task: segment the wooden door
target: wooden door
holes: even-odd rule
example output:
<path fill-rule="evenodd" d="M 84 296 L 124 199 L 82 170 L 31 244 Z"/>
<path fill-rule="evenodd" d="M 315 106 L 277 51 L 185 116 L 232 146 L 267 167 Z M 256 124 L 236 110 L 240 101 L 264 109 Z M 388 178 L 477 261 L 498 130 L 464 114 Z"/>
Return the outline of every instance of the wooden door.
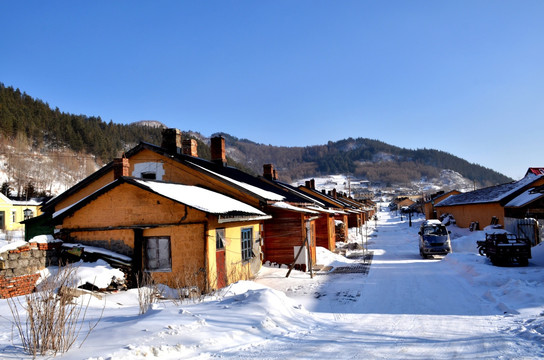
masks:
<path fill-rule="evenodd" d="M 216 257 L 217 279 L 217 288 L 224 288 L 227 284 L 226 262 L 225 247 L 225 229 L 216 229 Z"/>

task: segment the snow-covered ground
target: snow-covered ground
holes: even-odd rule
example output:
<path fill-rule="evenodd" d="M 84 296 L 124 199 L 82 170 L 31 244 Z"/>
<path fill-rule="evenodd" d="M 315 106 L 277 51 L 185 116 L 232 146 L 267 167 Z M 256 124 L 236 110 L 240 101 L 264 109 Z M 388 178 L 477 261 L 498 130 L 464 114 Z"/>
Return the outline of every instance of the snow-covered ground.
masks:
<path fill-rule="evenodd" d="M 311 279 L 308 273 L 294 271 L 286 278 L 287 269 L 265 266 L 256 280 L 239 282 L 201 302 L 177 304 L 167 300 L 154 304 L 146 314 L 140 316 L 136 289 L 109 294 L 100 299 L 90 298 L 89 320 L 97 320 L 105 306 L 101 321 L 80 348 L 78 342 L 69 352 L 58 357 L 64 359 L 183 359 L 187 358 L 204 359 L 216 358 L 239 359 L 535 359 L 544 357 L 544 246 L 535 246 L 529 267 L 495 267 L 484 257 L 477 255 L 475 241 L 483 238 L 483 233 L 451 227 L 454 253 L 442 258 L 423 260 L 419 257 L 417 238 L 418 225 L 423 219 L 414 219 L 412 227 L 390 212 L 380 212 L 376 230 L 372 220 L 367 247 L 374 254 L 369 273 L 325 274 L 322 270 Z M 10 312 L 5 299 L 0 301 L 0 359 L 31 359 L 22 353 L 19 339 L 12 329 Z M 318 263 L 334 268 L 357 265 L 357 260 L 351 260 L 319 248 Z M 350 240 L 361 240 L 352 230 Z"/>

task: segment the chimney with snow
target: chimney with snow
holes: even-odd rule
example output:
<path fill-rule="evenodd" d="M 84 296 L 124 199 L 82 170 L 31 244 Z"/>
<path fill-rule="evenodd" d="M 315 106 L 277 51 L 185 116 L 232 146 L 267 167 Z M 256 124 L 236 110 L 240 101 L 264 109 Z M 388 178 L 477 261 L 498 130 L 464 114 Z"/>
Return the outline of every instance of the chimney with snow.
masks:
<path fill-rule="evenodd" d="M 162 140 L 161 147 L 166 150 L 170 154 L 177 154 L 181 153 L 182 141 L 182 135 L 180 130 L 175 128 L 162 129 Z"/>
<path fill-rule="evenodd" d="M 212 162 L 219 164 L 223 166 L 226 166 L 227 160 L 226 161 L 225 144 L 225 139 L 221 136 L 216 136 L 211 139 L 211 158 Z"/>
<path fill-rule="evenodd" d="M 198 157 L 197 145 L 197 141 L 194 139 L 184 139 L 182 142 L 182 154 L 191 156 L 196 157 Z"/>
<path fill-rule="evenodd" d="M 116 180 L 121 177 L 124 177 L 129 176 L 129 159 L 127 158 L 115 158 L 113 161 L 113 168 L 114 180 Z"/>

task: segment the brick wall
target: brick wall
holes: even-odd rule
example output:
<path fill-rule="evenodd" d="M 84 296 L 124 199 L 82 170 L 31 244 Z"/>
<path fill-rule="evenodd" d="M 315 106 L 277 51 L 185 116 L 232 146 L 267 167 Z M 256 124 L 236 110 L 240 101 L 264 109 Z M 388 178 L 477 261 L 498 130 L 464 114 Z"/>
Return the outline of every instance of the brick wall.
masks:
<path fill-rule="evenodd" d="M 25 295 L 31 293 L 34 289 L 39 276 L 37 272 L 51 265 L 58 265 L 59 259 L 59 254 L 61 243 L 30 243 L 16 249 L 0 253 L 0 298 L 3 299 L 15 296 Z"/>

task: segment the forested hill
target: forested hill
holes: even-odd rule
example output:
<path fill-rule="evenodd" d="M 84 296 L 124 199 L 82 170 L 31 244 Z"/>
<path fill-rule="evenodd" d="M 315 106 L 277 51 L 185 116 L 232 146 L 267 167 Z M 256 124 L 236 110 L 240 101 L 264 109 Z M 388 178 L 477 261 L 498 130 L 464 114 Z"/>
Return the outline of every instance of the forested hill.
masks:
<path fill-rule="evenodd" d="M 161 130 L 154 127 L 116 124 L 111 121 L 106 123 L 99 117 L 92 117 L 61 112 L 58 108 L 52 109 L 48 104 L 33 98 L 20 90 L 7 87 L 0 83 L 0 134 L 10 138 L 24 137 L 31 140 L 34 149 L 51 149 L 68 147 L 77 153 L 81 152 L 95 155 L 101 162 L 108 162 L 124 150 L 125 144 L 135 144 L 142 140 L 160 144 Z"/>
<path fill-rule="evenodd" d="M 244 163 L 258 173 L 262 173 L 262 164 L 269 163 L 274 164 L 279 172 L 280 179 L 290 181 L 319 175 L 338 174 L 351 175 L 374 182 L 381 182 L 385 184 L 405 184 L 425 178 L 429 180 L 440 176 L 440 171 L 444 169 L 453 170 L 481 186 L 488 186 L 513 181 L 502 174 L 442 151 L 427 149 L 412 150 L 393 146 L 377 140 L 361 138 L 355 139 L 351 138 L 326 144 L 306 147 L 280 147 L 260 144 L 244 139 L 240 139 L 223 133 L 230 156 L 240 162 Z"/>
<path fill-rule="evenodd" d="M 226 138 L 227 154 L 230 158 L 229 162 L 258 174 L 262 174 L 262 164 L 271 163 L 279 170 L 281 180 L 290 182 L 307 177 L 334 174 L 349 174 L 375 182 L 395 184 L 404 184 L 424 178 L 435 179 L 443 168 L 453 170 L 482 186 L 507 182 L 511 179 L 490 169 L 474 164 L 445 152 L 427 149 L 411 150 L 389 145 L 380 141 L 360 138 L 343 140 L 322 145 L 303 147 L 282 147 L 260 144 L 226 134 L 221 134 Z M 10 140 L 21 139 L 30 144 L 32 150 L 42 152 L 68 148 L 79 154 L 90 154 L 95 156 L 100 163 L 108 162 L 122 152 L 142 141 L 161 144 L 161 128 L 147 122 L 140 124 L 123 125 L 104 121 L 99 117 L 94 117 L 65 113 L 57 108 L 51 109 L 48 104 L 12 87 L 7 87 L 0 83 L 0 135 Z M 199 156 L 209 159 L 208 139 L 198 134 L 188 132 L 184 134 L 197 139 Z"/>

